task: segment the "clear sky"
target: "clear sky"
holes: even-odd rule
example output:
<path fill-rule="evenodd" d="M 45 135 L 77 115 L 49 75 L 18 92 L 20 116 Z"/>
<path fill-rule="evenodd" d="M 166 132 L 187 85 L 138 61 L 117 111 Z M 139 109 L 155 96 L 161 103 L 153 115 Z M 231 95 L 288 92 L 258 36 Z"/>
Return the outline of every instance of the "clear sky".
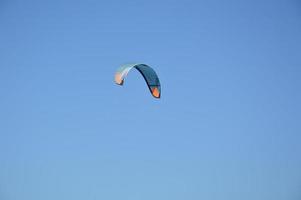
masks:
<path fill-rule="evenodd" d="M 0 200 L 100 200 L 181 200 L 185 199 L 206 200 L 299 200 L 301 196 L 301 48 L 301 3 L 297 0 L 258 0 L 168 1 L 154 0 L 150 1 L 84 0 L 80 1 L 56 0 L 43 1 L 0 0 Z M 129 62 L 141 62 L 152 66 L 158 73 L 162 86 L 162 99 L 158 100 L 152 97 L 139 73 L 133 70 L 127 78 L 123 88 L 113 83 L 114 72 L 121 65 Z"/>

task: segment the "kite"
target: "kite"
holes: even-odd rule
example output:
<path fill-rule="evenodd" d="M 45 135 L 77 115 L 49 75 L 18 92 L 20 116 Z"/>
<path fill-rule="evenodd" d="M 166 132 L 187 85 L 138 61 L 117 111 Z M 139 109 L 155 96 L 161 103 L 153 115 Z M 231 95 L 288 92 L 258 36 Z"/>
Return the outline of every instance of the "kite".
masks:
<path fill-rule="evenodd" d="M 138 70 L 143 77 L 153 97 L 158 98 L 162 97 L 161 96 L 161 87 L 159 79 L 156 73 L 152 68 L 145 64 L 125 64 L 120 67 L 115 74 L 115 83 L 119 85 L 123 85 L 125 77 L 127 76 L 131 69 L 136 68 L 134 69 Z"/>

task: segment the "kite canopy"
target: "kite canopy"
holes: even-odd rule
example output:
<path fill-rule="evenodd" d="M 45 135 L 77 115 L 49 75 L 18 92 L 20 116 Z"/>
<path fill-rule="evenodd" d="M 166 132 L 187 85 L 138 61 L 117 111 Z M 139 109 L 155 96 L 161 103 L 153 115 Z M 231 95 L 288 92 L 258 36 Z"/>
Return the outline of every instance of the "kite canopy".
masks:
<path fill-rule="evenodd" d="M 161 88 L 159 79 L 156 73 L 152 68 L 145 64 L 125 64 L 127 65 L 122 65 L 117 71 L 115 75 L 115 83 L 119 85 L 123 85 L 125 77 L 126 77 L 130 70 L 134 68 L 138 70 L 144 78 L 151 93 L 155 98 L 160 98 L 161 94 Z"/>

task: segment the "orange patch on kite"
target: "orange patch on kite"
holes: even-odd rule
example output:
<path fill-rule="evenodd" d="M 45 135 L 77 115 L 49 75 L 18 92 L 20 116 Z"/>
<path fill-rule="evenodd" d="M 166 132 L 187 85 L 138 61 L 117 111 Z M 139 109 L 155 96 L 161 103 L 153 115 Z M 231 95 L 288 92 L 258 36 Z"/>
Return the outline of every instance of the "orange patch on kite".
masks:
<path fill-rule="evenodd" d="M 157 98 L 161 97 L 160 96 L 160 93 L 157 87 L 154 87 L 152 90 L 152 95 Z"/>
<path fill-rule="evenodd" d="M 115 82 L 120 85 L 124 84 L 123 83 L 123 80 L 121 74 L 120 73 L 116 73 L 115 76 Z"/>

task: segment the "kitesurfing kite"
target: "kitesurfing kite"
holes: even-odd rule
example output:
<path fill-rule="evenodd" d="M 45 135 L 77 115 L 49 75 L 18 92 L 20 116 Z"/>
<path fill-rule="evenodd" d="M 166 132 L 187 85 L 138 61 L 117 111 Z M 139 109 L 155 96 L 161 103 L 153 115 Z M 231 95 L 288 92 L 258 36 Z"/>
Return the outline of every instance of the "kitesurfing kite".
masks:
<path fill-rule="evenodd" d="M 140 72 L 144 79 L 153 97 L 158 98 L 160 98 L 161 94 L 161 87 L 159 79 L 156 73 L 152 68 L 145 64 L 124 64 L 126 65 L 122 65 L 117 71 L 115 75 L 115 83 L 119 85 L 123 85 L 125 77 L 126 77 L 130 70 L 134 68 L 138 70 Z"/>

